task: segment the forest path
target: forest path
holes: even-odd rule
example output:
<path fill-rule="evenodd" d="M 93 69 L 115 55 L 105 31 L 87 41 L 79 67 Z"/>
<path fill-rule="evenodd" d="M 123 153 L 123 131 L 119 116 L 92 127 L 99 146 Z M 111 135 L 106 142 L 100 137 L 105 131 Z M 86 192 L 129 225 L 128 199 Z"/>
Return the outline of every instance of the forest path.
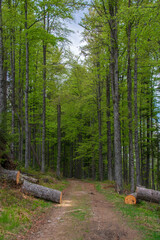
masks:
<path fill-rule="evenodd" d="M 138 240 L 142 239 L 138 234 L 138 232 L 128 227 L 126 223 L 124 218 L 119 213 L 115 211 L 112 204 L 107 202 L 104 196 L 96 191 L 94 185 L 90 183 L 85 182 L 76 180 L 70 180 L 70 184 L 63 194 L 63 201 L 61 205 L 55 205 L 36 226 L 33 225 L 30 231 L 25 240 L 92 240 Z"/>

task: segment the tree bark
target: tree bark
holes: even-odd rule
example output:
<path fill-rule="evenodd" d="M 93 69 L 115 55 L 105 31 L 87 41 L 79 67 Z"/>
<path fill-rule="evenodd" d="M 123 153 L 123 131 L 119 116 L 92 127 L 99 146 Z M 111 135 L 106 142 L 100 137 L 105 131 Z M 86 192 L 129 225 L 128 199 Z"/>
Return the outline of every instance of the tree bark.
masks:
<path fill-rule="evenodd" d="M 42 158 L 41 171 L 44 172 L 45 172 L 45 145 L 46 129 L 46 49 L 47 47 L 45 41 L 43 41 L 43 117 L 42 115 L 43 120 L 42 137 Z M 44 13 L 44 31 L 45 29 L 46 22 L 45 19 L 46 17 Z"/>
<path fill-rule="evenodd" d="M 1 127 L 3 123 L 4 107 L 5 109 L 4 104 L 4 86 L 3 71 L 3 47 L 2 32 L 2 0 L 0 0 L 0 125 Z"/>
<path fill-rule="evenodd" d="M 11 30 L 11 39 L 10 37 L 11 45 L 11 51 L 10 55 L 11 67 L 11 71 L 12 87 L 12 125 L 11 123 L 12 130 L 12 134 L 14 138 L 15 130 L 15 31 L 13 27 Z M 11 144 L 11 156 L 12 160 L 14 159 L 15 151 L 14 140 Z"/>
<path fill-rule="evenodd" d="M 71 143 L 70 146 L 70 161 L 68 162 L 70 162 L 69 166 L 70 164 L 69 171 L 69 176 L 70 178 L 73 177 L 73 146 L 74 148 L 73 143 Z"/>
<path fill-rule="evenodd" d="M 39 161 L 38 157 L 34 148 L 31 143 L 31 140 L 28 134 L 28 144 L 30 144 L 30 147 L 32 151 L 37 163 L 40 168 L 41 168 L 41 165 Z M 23 121 L 20 117 L 18 113 L 17 112 L 17 116 L 21 124 L 22 127 L 23 125 Z"/>
<path fill-rule="evenodd" d="M 153 140 L 153 86 L 151 86 L 152 91 L 151 96 L 151 107 L 150 105 L 151 109 L 151 152 L 152 166 L 152 189 L 155 189 L 155 173 L 154 164 L 155 166 L 154 161 L 154 155 Z"/>
<path fill-rule="evenodd" d="M 25 168 L 28 168 L 29 166 L 29 158 L 28 160 L 29 154 L 28 155 L 29 148 L 29 130 L 28 113 L 28 99 L 29 83 L 29 49 L 28 34 L 27 29 L 28 31 L 27 23 L 28 7 L 27 0 L 25 0 L 25 31 L 26 31 L 25 35 L 25 39 L 26 55 L 26 76 L 25 93 Z"/>
<path fill-rule="evenodd" d="M 12 182 L 18 184 L 19 184 L 20 178 L 20 173 L 19 171 L 11 170 L 7 170 L 1 167 L 0 168 L 0 179 L 3 179 L 9 181 L 7 182 Z"/>
<path fill-rule="evenodd" d="M 111 106 L 110 101 L 110 76 L 106 76 L 106 93 L 107 109 L 107 152 L 108 168 L 108 180 L 112 181 L 113 180 L 112 171 L 112 147 L 111 130 L 111 119 L 110 121 L 111 112 L 110 114 L 111 109 L 110 111 Z"/>
<path fill-rule="evenodd" d="M 121 133 L 120 128 L 119 107 L 119 87 L 118 66 L 118 37 L 117 22 L 118 4 L 118 0 L 114 1 L 114 2 L 110 0 L 109 3 L 109 9 L 111 20 L 110 18 L 111 46 L 111 58 L 110 63 L 111 71 L 112 91 L 113 105 L 114 111 L 113 109 L 114 115 L 114 141 L 115 161 L 115 172 L 116 190 L 117 192 L 122 193 L 123 188 L 122 183 L 122 167 L 121 146 Z"/>
<path fill-rule="evenodd" d="M 157 119 L 156 123 L 157 127 L 157 134 L 156 143 L 157 147 L 156 145 L 157 149 L 156 147 L 157 151 L 157 155 L 156 153 L 157 161 L 157 168 L 156 175 L 157 185 L 157 189 L 159 189 L 160 187 L 160 155 L 159 140 L 160 135 L 159 132 L 159 123 Z"/>
<path fill-rule="evenodd" d="M 135 123 L 135 129 L 134 133 L 135 141 L 135 149 L 136 165 L 136 179 L 137 185 L 139 185 L 141 184 L 140 171 L 140 166 L 139 149 L 139 145 L 138 141 L 139 143 L 138 132 L 138 114 L 137 97 L 137 93 L 138 89 L 137 85 L 138 79 L 138 64 L 137 47 L 137 36 L 135 39 L 135 56 L 134 73 L 134 107 Z"/>
<path fill-rule="evenodd" d="M 39 183 L 39 179 L 36 179 L 32 177 L 22 174 L 20 174 L 20 182 L 24 182 L 26 180 L 32 183 L 36 183 L 35 184 Z"/>
<path fill-rule="evenodd" d="M 97 110 L 98 120 L 98 124 L 99 140 L 99 178 L 101 182 L 103 179 L 103 164 L 102 147 L 102 119 L 101 102 L 101 85 L 99 71 L 100 65 L 98 62 L 97 67 L 98 75 L 97 92 Z"/>
<path fill-rule="evenodd" d="M 22 101 L 23 101 L 22 97 L 23 93 L 22 95 L 23 90 L 22 77 L 21 63 L 22 59 L 22 51 L 21 34 L 22 30 L 20 26 L 19 35 L 20 33 L 20 37 L 19 54 L 19 77 L 18 86 L 19 84 L 18 89 L 18 95 L 19 93 L 18 102 L 19 114 L 22 118 Z M 19 154 L 18 158 L 19 162 L 22 162 L 23 158 L 23 126 L 21 126 L 20 122 L 18 122 L 19 136 Z"/>
<path fill-rule="evenodd" d="M 25 180 L 22 186 L 22 192 L 26 194 L 29 194 L 35 197 L 36 197 L 50 201 L 54 202 L 59 203 L 61 204 L 62 200 L 62 192 L 60 192 L 60 191 L 45 187 L 40 185 L 34 184 L 31 183 Z"/>
<path fill-rule="evenodd" d="M 57 132 L 58 142 L 58 147 L 57 162 L 57 169 L 56 171 L 57 177 L 60 177 L 60 171 L 61 155 L 61 106 L 59 103 L 57 106 L 57 130 L 58 134 Z"/>
<path fill-rule="evenodd" d="M 126 184 L 128 184 L 128 153 L 126 144 L 125 140 L 124 125 L 124 121 L 122 121 L 122 127 L 123 131 L 122 129 L 123 141 L 123 179 Z"/>
<path fill-rule="evenodd" d="M 160 191 L 156 191 L 151 189 L 149 189 L 142 187 L 138 187 L 136 188 L 137 198 L 139 199 L 153 202 L 158 203 L 160 203 Z"/>
<path fill-rule="evenodd" d="M 149 187 L 150 183 L 150 117 L 148 112 L 147 121 L 147 155 L 146 168 L 145 177 L 146 183 L 146 187 Z M 148 103 L 149 105 L 149 100 Z"/>
<path fill-rule="evenodd" d="M 131 23 L 129 20 L 127 32 L 128 37 L 128 41 L 127 58 L 128 63 L 127 72 L 127 79 L 128 97 L 128 111 L 129 129 L 129 155 L 130 173 L 131 191 L 132 192 L 134 192 L 134 166 L 133 149 L 133 144 L 132 127 L 132 86 L 131 69 L 131 56 L 130 58 L 131 52 Z M 129 9 L 131 5 L 131 0 L 129 0 L 128 5 Z"/>

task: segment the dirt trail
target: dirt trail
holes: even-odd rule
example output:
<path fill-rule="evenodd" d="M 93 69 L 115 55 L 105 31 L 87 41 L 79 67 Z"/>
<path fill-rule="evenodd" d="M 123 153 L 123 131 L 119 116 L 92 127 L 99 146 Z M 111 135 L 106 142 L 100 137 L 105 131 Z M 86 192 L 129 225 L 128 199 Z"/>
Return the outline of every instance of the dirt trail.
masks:
<path fill-rule="evenodd" d="M 45 217 L 38 225 L 32 227 L 31 231 L 25 239 L 26 240 L 92 240 L 138 240 L 142 239 L 135 230 L 130 229 L 125 222 L 125 220 L 121 217 L 119 213 L 115 212 L 111 203 L 106 202 L 105 197 L 96 191 L 92 184 L 74 180 L 70 180 L 70 186 L 64 191 L 63 198 L 63 202 L 61 205 L 57 205 L 48 212 Z"/>

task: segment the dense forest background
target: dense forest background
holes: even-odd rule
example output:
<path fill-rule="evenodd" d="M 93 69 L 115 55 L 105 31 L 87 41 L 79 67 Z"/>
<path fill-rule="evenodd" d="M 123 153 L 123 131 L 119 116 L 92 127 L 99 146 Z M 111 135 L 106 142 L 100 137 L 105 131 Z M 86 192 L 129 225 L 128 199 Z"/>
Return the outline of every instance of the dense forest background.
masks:
<path fill-rule="evenodd" d="M 43 172 L 49 169 L 55 170 L 58 177 L 62 175 L 66 177 L 86 178 L 115 180 L 118 192 L 122 191 L 124 183 L 130 185 L 132 192 L 137 184 L 156 189 L 160 189 L 160 133 L 159 124 L 160 112 L 159 108 L 160 86 L 159 80 L 160 76 L 160 2 L 156 0 L 93 0 L 88 2 L 69 0 L 44 0 L 40 1 L 26 0 L 0 0 L 0 150 L 1 166 L 9 158 L 22 167 L 39 169 Z M 84 27 L 83 36 L 86 45 L 80 50 L 84 57 L 83 61 L 66 49 L 69 43 L 67 39 L 70 32 L 66 27 L 65 23 L 68 19 L 72 19 L 74 12 L 88 7 L 88 12 L 79 24 Z"/>

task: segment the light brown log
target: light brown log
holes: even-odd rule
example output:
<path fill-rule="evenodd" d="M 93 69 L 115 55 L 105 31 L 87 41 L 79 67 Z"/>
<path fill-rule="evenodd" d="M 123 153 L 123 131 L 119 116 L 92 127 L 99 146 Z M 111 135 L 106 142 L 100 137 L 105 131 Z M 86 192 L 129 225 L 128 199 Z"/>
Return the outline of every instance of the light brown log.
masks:
<path fill-rule="evenodd" d="M 158 203 L 160 203 L 160 191 L 158 191 L 154 190 L 141 187 L 137 187 L 136 190 L 138 200 L 139 199 L 153 202 Z"/>
<path fill-rule="evenodd" d="M 36 179 L 32 177 L 22 174 L 20 174 L 20 182 L 23 183 L 24 181 L 25 180 L 26 180 L 32 183 L 37 183 L 35 184 L 39 183 L 39 179 Z"/>
<path fill-rule="evenodd" d="M 47 200 L 58 203 L 61 203 L 62 201 L 62 192 L 60 192 L 60 191 L 49 188 L 36 184 L 31 183 L 25 180 L 24 181 L 24 182 L 22 186 L 22 192 L 26 194 L 29 194 L 36 197 Z"/>
<path fill-rule="evenodd" d="M 20 171 L 11 170 L 7 170 L 1 167 L 0 168 L 0 179 L 3 179 L 9 182 L 13 182 L 17 184 L 19 184 L 20 178 Z"/>
<path fill-rule="evenodd" d="M 126 204 L 130 204 L 133 205 L 137 203 L 137 193 L 132 193 L 128 195 L 125 197 L 125 202 Z"/>

